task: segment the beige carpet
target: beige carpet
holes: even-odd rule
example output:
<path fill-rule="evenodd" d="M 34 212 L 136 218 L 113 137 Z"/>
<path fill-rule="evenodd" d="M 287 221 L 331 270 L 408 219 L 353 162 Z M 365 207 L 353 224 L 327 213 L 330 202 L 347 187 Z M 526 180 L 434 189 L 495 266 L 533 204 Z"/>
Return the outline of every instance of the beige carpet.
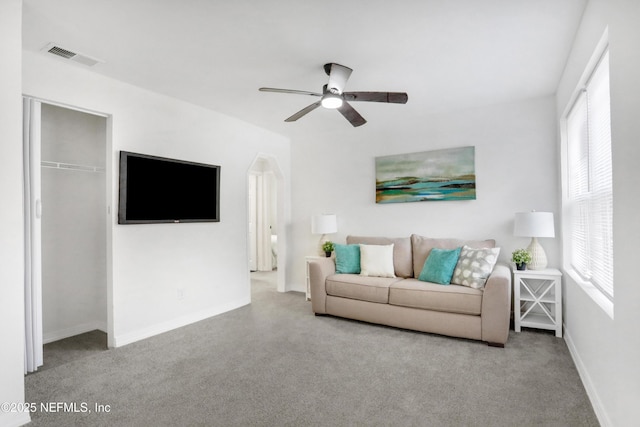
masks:
<path fill-rule="evenodd" d="M 330 317 L 315 317 L 302 293 L 277 294 L 271 273 L 253 273 L 253 301 L 250 305 L 201 322 L 114 350 L 99 352 L 26 377 L 27 402 L 48 402 L 85 403 L 90 412 L 32 413 L 33 426 L 346 426 L 365 425 L 394 426 L 594 426 L 598 423 L 564 341 L 545 331 L 512 332 L 505 349 L 492 348 L 483 343 L 395 329 Z M 96 404 L 110 407 L 108 413 L 94 411 Z"/>

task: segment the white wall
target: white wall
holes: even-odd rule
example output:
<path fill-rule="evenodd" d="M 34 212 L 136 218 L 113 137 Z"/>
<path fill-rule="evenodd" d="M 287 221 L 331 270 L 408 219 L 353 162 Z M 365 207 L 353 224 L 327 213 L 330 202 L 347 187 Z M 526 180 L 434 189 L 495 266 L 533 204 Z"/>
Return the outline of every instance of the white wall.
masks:
<path fill-rule="evenodd" d="M 533 210 L 558 212 L 558 184 L 554 97 L 549 97 L 423 117 L 408 124 L 398 125 L 393 133 L 381 131 L 373 120 L 360 128 L 319 135 L 309 135 L 305 140 L 295 140 L 292 144 L 292 161 L 295 180 L 292 185 L 293 215 L 293 250 L 298 256 L 291 278 L 297 290 L 304 291 L 305 276 L 303 255 L 315 254 L 318 237 L 310 234 L 310 219 L 314 214 L 335 213 L 338 217 L 338 233 L 328 237 L 332 241 L 344 242 L 346 235 L 408 236 L 413 233 L 434 237 L 453 237 L 465 239 L 494 238 L 502 249 L 500 259 L 508 261 L 514 249 L 528 246 L 530 239 L 512 237 L 514 212 Z M 457 147 L 475 145 L 477 189 L 477 199 L 473 201 L 444 201 L 386 204 L 375 204 L 375 157 L 380 156 Z M 541 239 L 552 265 L 559 266 L 559 239 Z"/>
<path fill-rule="evenodd" d="M 39 54 L 23 52 L 23 89 L 26 94 L 112 115 L 112 157 L 106 161 L 111 174 L 112 263 L 113 345 L 122 345 L 250 303 L 247 237 L 247 171 L 258 153 L 267 153 L 277 158 L 287 179 L 290 174 L 289 141 L 285 138 L 224 115 L 104 77 L 83 67 Z M 122 150 L 221 165 L 221 221 L 217 223 L 117 225 L 118 153 Z"/>
<path fill-rule="evenodd" d="M 640 133 L 640 122 L 637 117 L 640 112 L 640 56 L 638 46 L 640 38 L 640 2 L 633 0 L 614 0 L 610 20 L 611 103 L 613 148 L 614 211 L 614 235 L 615 317 L 616 355 L 617 401 L 612 419 L 615 425 L 637 425 L 640 415 L 640 334 L 636 323 L 640 309 L 640 287 L 637 280 L 637 255 L 633 249 L 640 240 L 640 222 L 638 218 L 640 203 L 637 196 L 640 185 L 640 172 L 638 165 L 640 158 L 640 145 L 637 140 Z"/>
<path fill-rule="evenodd" d="M 559 116 L 567 106 L 579 80 L 604 31 L 608 27 L 610 47 L 610 72 L 614 207 L 614 318 L 609 317 L 587 294 L 581 287 L 565 274 L 565 328 L 567 340 L 598 417 L 603 425 L 622 426 L 637 425 L 640 414 L 638 403 L 640 399 L 640 336 L 637 325 L 637 319 L 640 312 L 640 290 L 635 272 L 637 257 L 633 249 L 640 240 L 640 224 L 637 219 L 640 204 L 637 197 L 640 177 L 637 164 L 640 157 L 640 148 L 637 138 L 640 133 L 640 123 L 637 116 L 640 109 L 640 81 L 640 59 L 638 52 L 640 3 L 628 0 L 590 0 L 585 12 L 557 92 L 557 105 Z"/>
<path fill-rule="evenodd" d="M 21 40 L 22 4 L 21 0 L 9 0 L 0 2 L 0 45 L 6 56 L 0 68 L 0 127 L 2 157 L 0 171 L 0 198 L 2 205 L 0 212 L 0 284 L 3 293 L 0 299 L 0 341 L 2 348 L 0 352 L 0 403 L 24 403 L 24 269 L 22 183 L 22 145 L 21 66 L 22 44 Z M 28 413 L 7 412 L 0 411 L 0 426 L 16 426 L 29 422 L 30 418 Z"/>

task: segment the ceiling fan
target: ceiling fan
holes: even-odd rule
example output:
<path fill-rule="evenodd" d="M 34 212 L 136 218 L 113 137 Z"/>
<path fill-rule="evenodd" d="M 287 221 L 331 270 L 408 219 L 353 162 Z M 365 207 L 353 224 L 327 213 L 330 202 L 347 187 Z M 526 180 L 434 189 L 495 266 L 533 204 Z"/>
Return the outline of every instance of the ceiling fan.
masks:
<path fill-rule="evenodd" d="M 345 86 L 353 70 L 345 66 L 334 63 L 328 63 L 324 65 L 324 69 L 329 78 L 329 82 L 323 86 L 323 91 L 320 93 L 298 90 L 283 89 L 264 87 L 259 88 L 260 91 L 267 92 L 287 93 L 320 97 L 320 100 L 302 109 L 285 120 L 285 122 L 292 122 L 297 120 L 320 106 L 330 109 L 336 109 L 355 127 L 365 124 L 366 120 L 350 105 L 348 101 L 358 101 L 392 103 L 405 104 L 409 98 L 406 92 L 344 92 Z"/>

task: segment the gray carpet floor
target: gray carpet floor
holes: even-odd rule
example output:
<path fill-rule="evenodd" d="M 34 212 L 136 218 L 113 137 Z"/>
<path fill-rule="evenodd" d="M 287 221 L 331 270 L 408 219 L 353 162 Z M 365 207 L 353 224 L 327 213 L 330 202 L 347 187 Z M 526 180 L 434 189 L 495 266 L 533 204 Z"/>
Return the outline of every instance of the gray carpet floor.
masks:
<path fill-rule="evenodd" d="M 93 355 L 96 353 L 107 350 L 107 333 L 97 330 L 89 332 L 50 343 L 44 345 L 43 352 L 44 365 L 38 368 L 39 373 L 44 370 L 51 369 L 64 364 Z"/>
<path fill-rule="evenodd" d="M 26 377 L 26 401 L 76 403 L 78 412 L 32 412 L 33 426 L 422 426 L 598 426 L 597 420 L 564 341 L 545 331 L 512 332 L 505 349 L 493 348 L 479 342 L 408 331 L 330 317 L 315 317 L 302 293 L 277 294 L 272 273 L 252 273 L 252 304 L 200 322 L 116 349 L 91 352 Z M 109 412 L 96 412 L 95 404 L 108 408 Z"/>

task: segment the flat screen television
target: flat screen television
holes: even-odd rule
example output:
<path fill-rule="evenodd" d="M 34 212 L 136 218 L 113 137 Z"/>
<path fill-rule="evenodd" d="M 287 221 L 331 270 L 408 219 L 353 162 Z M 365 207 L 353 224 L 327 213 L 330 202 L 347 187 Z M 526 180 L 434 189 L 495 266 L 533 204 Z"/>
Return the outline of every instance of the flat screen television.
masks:
<path fill-rule="evenodd" d="M 120 151 L 119 199 L 118 224 L 208 222 L 220 222 L 220 166 L 185 161 L 129 152 Z"/>

